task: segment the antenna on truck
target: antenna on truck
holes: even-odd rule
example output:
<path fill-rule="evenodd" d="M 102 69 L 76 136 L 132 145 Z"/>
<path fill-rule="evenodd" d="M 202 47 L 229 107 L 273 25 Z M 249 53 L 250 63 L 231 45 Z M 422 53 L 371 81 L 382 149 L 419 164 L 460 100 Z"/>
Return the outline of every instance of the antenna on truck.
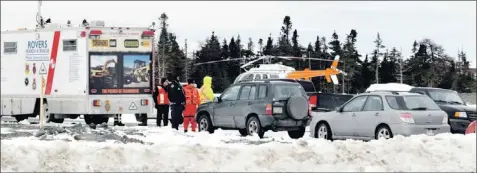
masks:
<path fill-rule="evenodd" d="M 36 25 L 38 29 L 39 28 L 44 28 L 43 16 L 42 18 L 41 14 L 41 10 L 42 0 L 39 0 L 38 3 L 38 10 L 36 18 L 36 20 L 38 24 Z"/>

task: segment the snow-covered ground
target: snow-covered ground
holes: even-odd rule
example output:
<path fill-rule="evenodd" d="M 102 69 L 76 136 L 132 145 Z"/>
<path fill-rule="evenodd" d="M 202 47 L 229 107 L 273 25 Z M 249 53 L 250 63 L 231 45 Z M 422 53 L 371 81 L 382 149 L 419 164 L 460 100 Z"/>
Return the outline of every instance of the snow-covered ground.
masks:
<path fill-rule="evenodd" d="M 111 171 L 132 172 L 171 172 L 175 171 L 188 172 L 221 171 L 219 172 L 250 171 L 258 172 L 279 171 L 295 172 L 338 171 L 398 171 L 402 172 L 415 171 L 429 172 L 433 171 L 466 172 L 476 172 L 476 135 L 458 135 L 444 134 L 432 137 L 423 135 L 408 137 L 398 136 L 389 140 L 377 140 L 366 142 L 350 140 L 333 142 L 315 139 L 308 136 L 298 140 L 291 140 L 285 132 L 267 132 L 264 139 L 259 139 L 255 136 L 247 137 L 240 137 L 238 131 L 228 131 L 218 130 L 214 134 L 202 133 L 184 133 L 171 130 L 170 127 L 132 127 L 113 127 L 108 129 L 118 136 L 134 138 L 145 143 L 125 143 L 109 140 L 105 142 L 92 142 L 81 140 L 65 133 L 61 135 L 52 135 L 51 141 L 30 137 L 13 138 L 1 141 L 1 172 L 21 171 L 25 172 L 36 171 L 60 171 L 77 172 L 96 171 L 107 172 Z M 2 128 L 2 132 L 10 129 Z M 128 131 L 136 131 L 133 133 L 125 133 Z M 100 135 L 107 132 L 103 130 Z"/>

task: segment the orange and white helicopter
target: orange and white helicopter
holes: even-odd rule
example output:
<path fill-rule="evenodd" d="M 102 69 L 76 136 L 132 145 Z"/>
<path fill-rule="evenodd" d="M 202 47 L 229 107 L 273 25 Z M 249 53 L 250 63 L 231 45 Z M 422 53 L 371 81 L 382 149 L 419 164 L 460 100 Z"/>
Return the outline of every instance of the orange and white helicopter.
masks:
<path fill-rule="evenodd" d="M 346 73 L 339 69 L 337 69 L 340 57 L 337 55 L 333 60 L 317 58 L 296 57 L 276 56 L 263 56 L 242 65 L 240 68 L 246 71 L 235 78 L 234 84 L 243 81 L 252 81 L 266 79 L 298 79 L 311 80 L 312 77 L 317 77 L 324 76 L 327 82 L 333 82 L 335 85 L 339 83 L 337 76 L 339 74 L 346 75 Z M 332 63 L 330 67 L 323 70 L 311 70 L 307 68 L 302 71 L 298 71 L 291 67 L 280 64 L 270 64 L 270 60 L 273 58 L 278 58 L 287 60 L 291 60 L 295 59 L 304 60 L 331 61 Z M 247 59 L 236 58 L 238 59 L 228 59 L 224 60 L 212 61 L 202 63 L 198 63 L 194 64 L 196 66 L 204 64 L 223 62 L 238 60 L 243 61 Z M 246 68 L 261 60 L 269 63 L 260 64 L 256 67 L 246 70 Z"/>

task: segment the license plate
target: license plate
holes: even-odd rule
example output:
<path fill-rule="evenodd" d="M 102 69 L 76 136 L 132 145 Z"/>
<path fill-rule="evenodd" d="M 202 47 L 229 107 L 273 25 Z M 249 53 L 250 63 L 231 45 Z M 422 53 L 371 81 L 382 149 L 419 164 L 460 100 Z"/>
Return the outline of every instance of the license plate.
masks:
<path fill-rule="evenodd" d="M 427 130 L 426 134 L 431 136 L 435 134 L 435 130 L 433 129 L 427 129 Z"/>

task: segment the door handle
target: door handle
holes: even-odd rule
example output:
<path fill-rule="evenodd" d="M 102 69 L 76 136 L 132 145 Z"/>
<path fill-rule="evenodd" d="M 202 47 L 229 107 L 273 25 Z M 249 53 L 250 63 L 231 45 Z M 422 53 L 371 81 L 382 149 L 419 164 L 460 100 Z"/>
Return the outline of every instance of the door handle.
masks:
<path fill-rule="evenodd" d="M 248 102 L 248 105 L 252 105 L 253 103 L 252 102 Z"/>
<path fill-rule="evenodd" d="M 230 103 L 229 106 L 234 106 L 234 103 Z"/>
<path fill-rule="evenodd" d="M 354 118 L 356 116 L 354 112 L 352 115 Z"/>
<path fill-rule="evenodd" d="M 375 113 L 375 116 L 378 116 L 379 114 L 380 113 Z"/>

